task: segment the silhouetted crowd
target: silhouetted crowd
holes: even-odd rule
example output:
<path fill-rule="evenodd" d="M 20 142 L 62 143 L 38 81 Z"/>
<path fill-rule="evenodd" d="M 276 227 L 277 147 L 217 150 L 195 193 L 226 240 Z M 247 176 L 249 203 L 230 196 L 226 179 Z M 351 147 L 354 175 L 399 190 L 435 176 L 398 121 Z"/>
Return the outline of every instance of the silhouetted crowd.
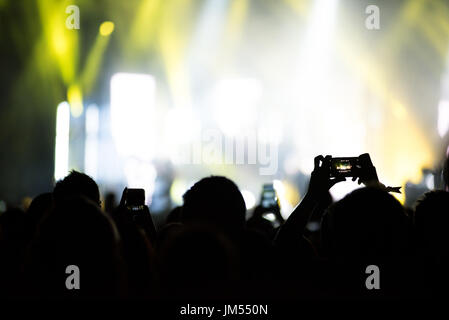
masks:
<path fill-rule="evenodd" d="M 0 298 L 49 298 L 66 299 L 89 298 L 206 299 L 234 298 L 283 300 L 287 299 L 358 298 L 363 299 L 392 298 L 431 298 L 445 296 L 448 284 L 449 218 L 448 165 L 446 160 L 444 175 L 446 190 L 434 190 L 424 194 L 412 209 L 406 209 L 380 184 L 368 183 L 334 203 L 328 189 L 344 179 L 330 179 L 328 157 L 316 157 L 307 193 L 285 222 L 275 211 L 279 226 L 264 217 L 264 209 L 258 206 L 248 221 L 244 199 L 236 184 L 225 177 L 213 176 L 202 179 L 185 192 L 182 206 L 173 209 L 163 226 L 156 229 L 147 208 L 137 215 L 129 210 L 123 199 L 115 209 L 102 210 L 98 185 L 88 175 L 74 171 L 56 183 L 53 191 L 35 197 L 26 211 L 10 208 L 0 215 Z M 79 270 L 79 289 L 67 289 L 67 266 L 76 266 Z M 367 288 L 367 266 L 378 267 L 378 288 Z M 311 220 L 321 222 L 315 231 L 307 227 Z"/>

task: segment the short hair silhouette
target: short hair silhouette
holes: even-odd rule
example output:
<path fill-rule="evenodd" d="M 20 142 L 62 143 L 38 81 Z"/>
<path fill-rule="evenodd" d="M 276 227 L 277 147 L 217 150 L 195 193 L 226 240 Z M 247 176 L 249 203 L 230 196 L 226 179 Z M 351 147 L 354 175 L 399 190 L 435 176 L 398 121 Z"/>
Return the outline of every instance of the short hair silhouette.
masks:
<path fill-rule="evenodd" d="M 163 282 L 170 295 L 180 295 L 184 298 L 189 297 L 214 297 L 222 294 L 235 278 L 237 274 L 235 267 L 235 255 L 234 248 L 225 236 L 212 228 L 201 226 L 183 226 L 181 227 L 176 227 L 170 235 L 162 244 L 160 249 L 161 269 Z"/>
<path fill-rule="evenodd" d="M 193 185 L 183 196 L 184 201 L 182 209 L 182 222 L 192 222 L 192 221 L 212 224 L 227 230 L 232 231 L 244 228 L 246 215 L 246 206 L 242 195 L 234 182 L 222 176 L 211 176 L 202 179 Z"/>
<path fill-rule="evenodd" d="M 65 178 L 57 182 L 54 189 L 53 193 L 56 204 L 60 203 L 66 199 L 70 197 L 77 196 L 84 196 L 98 205 L 100 205 L 100 195 L 98 186 L 94 180 L 86 174 L 78 172 L 79 171 L 72 170 Z"/>
<path fill-rule="evenodd" d="M 435 190 L 426 193 L 418 200 L 415 208 L 414 223 L 418 242 L 417 245 L 428 253 L 434 255 L 448 254 L 449 250 L 448 241 L 449 217 L 449 192 L 441 190 Z"/>
<path fill-rule="evenodd" d="M 46 218 L 51 211 L 53 207 L 53 194 L 49 192 L 48 193 L 44 193 L 37 196 L 33 199 L 31 203 L 26 212 L 26 218 L 27 236 L 30 241 L 36 232 L 40 223 Z"/>
<path fill-rule="evenodd" d="M 355 190 L 342 199 L 329 207 L 322 221 L 322 243 L 324 251 L 329 257 L 349 259 L 367 257 L 374 257 L 385 258 L 408 253 L 410 223 L 401 204 L 389 193 L 379 188 L 369 187 Z"/>
<path fill-rule="evenodd" d="M 65 199 L 64 203 L 57 205 L 52 213 L 43 221 L 32 249 L 32 258 L 29 271 L 36 274 L 31 284 L 33 292 L 50 296 L 71 298 L 82 297 L 101 297 L 118 296 L 123 286 L 124 275 L 119 234 L 111 218 L 105 213 L 101 211 L 95 203 L 82 196 Z M 66 277 L 65 270 L 68 265 L 77 265 L 80 269 L 83 286 L 82 290 L 67 290 L 64 285 Z"/>

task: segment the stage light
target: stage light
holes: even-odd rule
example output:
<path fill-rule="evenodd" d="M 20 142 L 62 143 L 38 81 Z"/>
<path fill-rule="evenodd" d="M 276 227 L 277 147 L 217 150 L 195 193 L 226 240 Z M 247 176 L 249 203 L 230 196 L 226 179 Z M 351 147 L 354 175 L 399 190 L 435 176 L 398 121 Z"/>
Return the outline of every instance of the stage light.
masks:
<path fill-rule="evenodd" d="M 154 192 L 156 178 L 157 174 L 156 170 L 154 166 L 151 162 L 139 160 L 135 158 L 125 158 L 123 170 L 127 181 L 127 187 L 132 188 L 140 188 L 144 189 L 145 193 L 145 203 L 150 205 L 152 200 L 152 196 Z"/>
<path fill-rule="evenodd" d="M 73 84 L 71 85 L 70 85 L 67 92 L 67 96 L 70 107 L 70 109 L 72 116 L 76 118 L 80 116 L 83 112 L 83 106 L 82 95 L 81 90 L 79 85 Z"/>
<path fill-rule="evenodd" d="M 259 143 L 269 144 L 273 144 L 277 145 L 281 143 L 283 135 L 283 123 L 282 114 L 278 110 L 274 109 L 268 111 L 262 115 L 258 125 L 258 139 Z"/>
<path fill-rule="evenodd" d="M 440 137 L 444 137 L 447 133 L 449 129 L 449 101 L 445 100 L 441 100 L 439 104 L 438 109 L 438 132 L 440 136 Z"/>
<path fill-rule="evenodd" d="M 111 131 L 117 152 L 120 157 L 123 164 L 123 173 L 126 178 L 128 187 L 134 188 L 143 188 L 145 191 L 147 204 L 151 202 L 156 176 L 156 170 L 151 162 L 155 151 L 155 117 L 154 113 L 155 103 L 155 90 L 156 86 L 154 76 L 143 74 L 118 73 L 112 76 L 110 86 L 110 92 L 111 102 L 110 109 Z"/>
<path fill-rule="evenodd" d="M 275 190 L 278 197 L 281 210 L 281 214 L 284 219 L 287 219 L 291 213 L 293 209 L 293 204 L 297 204 L 299 201 L 299 194 L 295 188 L 285 181 L 278 180 L 274 179 L 273 182 L 273 186 Z"/>
<path fill-rule="evenodd" d="M 241 193 L 245 203 L 247 211 L 253 208 L 256 204 L 256 200 L 254 195 L 251 191 L 247 190 L 241 190 Z"/>
<path fill-rule="evenodd" d="M 435 186 L 435 180 L 433 174 L 429 174 L 425 176 L 425 183 L 426 187 L 430 190 L 433 190 Z"/>
<path fill-rule="evenodd" d="M 110 90 L 111 102 L 110 110 L 111 114 L 111 129 L 117 151 L 121 156 L 134 157 L 144 160 L 151 160 L 154 150 L 155 145 L 154 125 L 155 81 L 154 76 L 142 74 L 118 73 L 111 78 Z"/>
<path fill-rule="evenodd" d="M 220 81 L 214 89 L 212 95 L 212 102 L 214 109 L 214 117 L 217 122 L 220 129 L 226 134 L 230 136 L 235 136 L 243 133 L 254 126 L 257 120 L 257 105 L 262 93 L 262 88 L 259 80 L 248 78 L 237 78 L 235 79 L 227 79 Z"/>
<path fill-rule="evenodd" d="M 114 30 L 114 23 L 110 21 L 106 21 L 101 24 L 99 29 L 100 35 L 105 36 L 109 36 Z"/>
<path fill-rule="evenodd" d="M 78 56 L 78 41 L 80 32 L 67 28 L 65 24 L 67 17 L 66 12 L 66 8 L 68 4 L 64 1 L 35 1 L 35 5 L 38 10 L 38 16 L 40 21 L 36 21 L 42 31 L 42 35 L 38 37 L 46 47 L 39 45 L 33 51 L 33 57 L 43 68 L 45 65 L 45 70 L 52 70 L 55 66 L 60 74 L 65 85 L 72 83 L 76 77 L 76 73 Z M 26 40 L 25 34 L 19 36 Z"/>
<path fill-rule="evenodd" d="M 70 105 L 66 102 L 61 102 L 57 108 L 56 124 L 55 159 L 55 167 L 54 176 L 55 180 L 63 179 L 68 173 L 69 151 L 69 144 L 70 122 Z"/>
<path fill-rule="evenodd" d="M 91 105 L 86 109 L 85 120 L 85 127 L 86 135 L 85 144 L 84 167 L 85 173 L 92 177 L 94 180 L 97 179 L 98 163 L 98 150 L 99 146 L 98 141 L 99 119 L 99 111 L 97 105 Z"/>
<path fill-rule="evenodd" d="M 172 184 L 170 188 L 170 197 L 174 204 L 177 205 L 182 205 L 183 201 L 183 197 L 184 193 L 188 190 L 189 186 L 186 182 L 186 181 L 179 179 L 175 179 Z"/>
<path fill-rule="evenodd" d="M 308 173 L 313 169 L 313 158 L 318 154 L 325 152 L 331 153 L 334 149 L 344 153 L 353 146 L 358 145 L 354 140 L 359 137 L 359 133 L 353 131 L 353 123 L 358 123 L 357 119 L 349 119 L 348 114 L 355 118 L 353 111 L 345 97 L 341 97 L 341 93 L 344 88 L 332 63 L 335 55 L 335 23 L 339 0 L 318 0 L 313 2 L 313 6 L 307 21 L 307 29 L 301 44 L 301 49 L 298 53 L 298 59 L 296 69 L 297 76 L 293 84 L 299 94 L 297 96 L 297 105 L 294 111 L 295 122 L 294 133 L 295 138 L 294 142 L 300 155 L 298 164 L 301 170 Z"/>
<path fill-rule="evenodd" d="M 191 108 L 185 107 L 176 107 L 169 110 L 165 118 L 164 127 L 164 136 L 162 148 L 162 155 L 170 159 L 174 163 L 189 163 L 192 161 L 191 146 L 194 141 L 198 141 L 200 139 L 201 127 L 201 123 L 198 117 Z"/>

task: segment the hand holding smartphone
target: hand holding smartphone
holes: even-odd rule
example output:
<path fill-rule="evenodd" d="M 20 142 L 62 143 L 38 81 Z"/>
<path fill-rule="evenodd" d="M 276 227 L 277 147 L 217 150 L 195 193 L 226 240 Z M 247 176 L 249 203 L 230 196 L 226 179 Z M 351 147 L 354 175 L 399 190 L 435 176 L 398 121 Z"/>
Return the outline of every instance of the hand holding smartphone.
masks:
<path fill-rule="evenodd" d="M 142 228 L 150 240 L 154 241 L 156 237 L 156 232 L 154 224 L 148 207 L 145 203 L 145 193 L 144 189 L 138 188 L 125 188 L 122 194 L 122 198 L 120 202 L 120 206 L 125 216 L 125 218 L 135 223 L 138 227 Z"/>

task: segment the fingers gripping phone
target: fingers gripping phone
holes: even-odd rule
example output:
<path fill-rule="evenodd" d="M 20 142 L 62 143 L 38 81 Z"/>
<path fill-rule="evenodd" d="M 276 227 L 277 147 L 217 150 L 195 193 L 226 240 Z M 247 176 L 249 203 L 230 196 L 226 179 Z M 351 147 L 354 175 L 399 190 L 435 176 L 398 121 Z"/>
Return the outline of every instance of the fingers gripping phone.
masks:
<path fill-rule="evenodd" d="M 360 178 L 361 182 L 370 181 L 374 181 L 378 182 L 378 179 L 376 171 L 371 161 L 369 154 L 361 154 L 359 157 L 340 157 L 332 158 L 330 164 L 330 173 L 331 177 L 345 177 Z"/>

